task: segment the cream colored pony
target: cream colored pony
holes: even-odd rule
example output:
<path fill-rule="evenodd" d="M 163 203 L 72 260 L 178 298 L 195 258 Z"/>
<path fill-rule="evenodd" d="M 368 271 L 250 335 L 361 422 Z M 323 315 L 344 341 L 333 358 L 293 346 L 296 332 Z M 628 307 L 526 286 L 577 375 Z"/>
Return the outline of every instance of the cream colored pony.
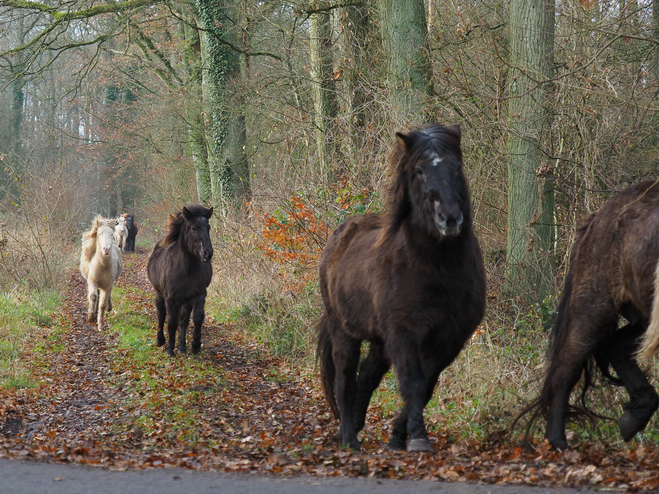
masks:
<path fill-rule="evenodd" d="M 117 244 L 121 251 L 121 252 L 125 252 L 126 248 L 126 241 L 128 234 L 128 229 L 126 223 L 126 217 L 120 216 L 116 221 L 116 225 L 114 231 L 114 237 Z"/>
<path fill-rule="evenodd" d="M 111 291 L 114 283 L 121 273 L 123 266 L 120 251 L 114 237 L 115 219 L 106 219 L 98 215 L 94 218 L 91 230 L 83 234 L 80 272 L 87 281 L 88 315 L 88 323 L 97 322 L 98 330 L 103 330 L 105 312 L 112 309 L 111 298 Z"/>

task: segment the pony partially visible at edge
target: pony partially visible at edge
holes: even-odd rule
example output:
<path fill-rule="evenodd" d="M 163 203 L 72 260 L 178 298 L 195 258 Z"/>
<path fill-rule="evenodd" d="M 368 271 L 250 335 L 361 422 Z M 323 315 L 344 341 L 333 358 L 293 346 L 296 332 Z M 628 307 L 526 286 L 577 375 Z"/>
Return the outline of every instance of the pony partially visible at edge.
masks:
<path fill-rule="evenodd" d="M 111 294 L 114 283 L 121 274 L 123 267 L 120 250 L 115 241 L 114 235 L 115 219 L 106 219 L 98 214 L 93 221 L 91 229 L 82 235 L 82 248 L 80 264 L 80 272 L 87 282 L 88 316 L 87 320 L 90 324 L 96 322 L 99 330 L 104 328 L 105 312 L 112 309 Z"/>
<path fill-rule="evenodd" d="M 191 313 L 194 325 L 192 352 L 199 353 L 201 346 L 201 329 L 205 314 L 205 300 L 208 286 L 211 282 L 213 249 L 210 237 L 210 220 L 213 210 L 200 205 L 189 205 L 177 213 L 169 215 L 168 232 L 164 239 L 155 245 L 147 263 L 147 275 L 156 292 L 155 300 L 158 322 L 157 345 L 161 346 L 165 344 L 164 328 L 165 318 L 168 317 L 168 354 L 173 357 L 177 328 L 179 332 L 178 349 L 180 353 L 186 353 L 186 335 Z"/>
<path fill-rule="evenodd" d="M 640 367 L 637 358 L 648 359 L 659 352 L 659 180 L 647 180 L 623 190 L 612 196 L 597 213 L 588 218 L 578 231 L 562 296 L 553 328 L 549 363 L 540 396 L 519 415 L 515 422 L 528 413 L 532 414 L 525 433 L 527 441 L 534 422 L 541 415 L 548 417 L 545 437 L 553 448 L 564 449 L 568 447 L 565 429 L 566 419 L 573 415 L 595 415 L 585 407 L 585 398 L 592 381 L 593 372 L 599 368 L 602 375 L 612 383 L 626 388 L 630 401 L 623 406 L 624 411 L 617 422 L 623 440 L 629 441 L 646 426 L 659 405 L 659 396 Z M 585 380 L 580 404 L 570 404 L 570 394 L 583 375 Z M 619 328 L 621 317 L 628 323 Z"/>

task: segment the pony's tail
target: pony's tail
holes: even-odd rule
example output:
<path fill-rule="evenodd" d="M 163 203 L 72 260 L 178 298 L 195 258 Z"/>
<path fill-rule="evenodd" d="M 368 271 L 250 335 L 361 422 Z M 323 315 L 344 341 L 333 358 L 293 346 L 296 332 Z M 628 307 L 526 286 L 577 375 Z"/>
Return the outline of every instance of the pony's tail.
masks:
<path fill-rule="evenodd" d="M 317 358 L 320 362 L 321 379 L 325 396 L 327 400 L 334 417 L 338 419 L 340 416 L 335 394 L 335 379 L 336 371 L 332 355 L 332 344 L 330 336 L 330 324 L 329 316 L 325 312 L 318 326 Z"/>
<path fill-rule="evenodd" d="M 648 360 L 659 352 L 659 263 L 657 263 L 654 275 L 654 293 L 650 321 L 648 328 L 641 340 L 640 347 L 636 355 L 640 360 Z"/>

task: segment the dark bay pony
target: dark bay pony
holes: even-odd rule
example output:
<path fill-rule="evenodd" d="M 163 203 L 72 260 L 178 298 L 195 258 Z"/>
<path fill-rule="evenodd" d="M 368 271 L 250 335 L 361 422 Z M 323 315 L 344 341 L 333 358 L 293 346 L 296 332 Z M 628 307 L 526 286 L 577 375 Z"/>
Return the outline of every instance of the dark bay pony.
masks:
<path fill-rule="evenodd" d="M 124 251 L 129 252 L 134 252 L 135 248 L 135 244 L 136 236 L 138 232 L 138 228 L 134 220 L 134 215 L 130 214 L 124 213 L 119 217 L 125 218 L 125 222 L 127 230 L 127 236 L 125 240 L 125 244 Z"/>
<path fill-rule="evenodd" d="M 579 229 L 553 330 L 549 362 L 541 394 L 523 413 L 533 412 L 527 431 L 527 437 L 534 420 L 541 414 L 547 415 L 548 422 L 545 436 L 553 448 L 564 449 L 568 446 L 565 431 L 566 417 L 572 413 L 588 413 L 585 407 L 569 406 L 569 395 L 583 374 L 586 378 L 581 397 L 586 395 L 596 365 L 607 379 L 626 388 L 630 399 L 617 423 L 624 441 L 630 441 L 636 433 L 644 429 L 659 405 L 659 398 L 636 361 L 637 353 L 647 358 L 655 354 L 659 346 L 659 301 L 655 288 L 659 282 L 659 181 L 649 180 L 630 187 L 615 195 Z M 620 315 L 627 323 L 619 328 Z"/>
<path fill-rule="evenodd" d="M 485 274 L 481 251 L 473 232 L 469 190 L 463 171 L 460 127 L 435 124 L 407 134 L 398 133 L 391 161 L 394 176 L 389 195 L 389 211 L 387 215 L 368 214 L 351 217 L 338 227 L 329 239 L 320 262 L 320 284 L 325 310 L 320 323 L 317 349 L 324 391 L 332 412 L 341 422 L 339 435 L 341 446 L 360 449 L 357 433 L 362 429 L 371 396 L 393 363 L 404 405 L 394 422 L 388 446 L 393 449 L 406 449 L 410 451 L 432 451 L 424 425 L 423 410 L 431 397 L 441 371 L 455 359 L 482 319 L 485 307 Z M 363 341 L 369 342 L 367 357 L 360 363 L 360 348 Z"/>
<path fill-rule="evenodd" d="M 178 350 L 182 353 L 186 353 L 186 333 L 191 313 L 194 325 L 192 352 L 198 353 L 201 346 L 201 328 L 205 315 L 204 311 L 207 288 L 211 281 L 212 275 L 211 259 L 214 253 L 209 233 L 210 228 L 209 221 L 213 212 L 212 208 L 208 209 L 200 205 L 190 205 L 173 215 L 169 216 L 168 232 L 163 241 L 156 244 L 148 260 L 147 269 L 148 276 L 156 292 L 155 302 L 158 320 L 157 345 L 162 346 L 165 342 L 163 330 L 165 318 L 168 314 L 168 353 L 173 356 L 177 328 L 179 328 Z"/>

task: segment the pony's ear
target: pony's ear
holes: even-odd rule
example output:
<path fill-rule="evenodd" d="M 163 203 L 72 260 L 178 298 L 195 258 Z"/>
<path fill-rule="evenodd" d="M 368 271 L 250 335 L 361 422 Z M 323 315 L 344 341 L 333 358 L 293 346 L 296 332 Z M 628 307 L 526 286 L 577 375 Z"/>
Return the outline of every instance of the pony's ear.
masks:
<path fill-rule="evenodd" d="M 184 206 L 182 210 L 182 213 L 184 217 L 188 220 L 191 220 L 193 217 L 192 213 Z"/>
<path fill-rule="evenodd" d="M 396 132 L 396 142 L 403 152 L 407 152 L 412 146 L 413 141 L 412 140 L 412 139 L 409 135 L 398 132 Z"/>
<path fill-rule="evenodd" d="M 454 124 L 456 125 L 448 126 L 447 128 L 451 134 L 457 138 L 459 143 L 461 139 L 461 129 L 459 124 Z"/>
<path fill-rule="evenodd" d="M 210 219 L 212 217 L 213 211 L 213 207 L 209 208 L 204 216 L 208 219 Z"/>

